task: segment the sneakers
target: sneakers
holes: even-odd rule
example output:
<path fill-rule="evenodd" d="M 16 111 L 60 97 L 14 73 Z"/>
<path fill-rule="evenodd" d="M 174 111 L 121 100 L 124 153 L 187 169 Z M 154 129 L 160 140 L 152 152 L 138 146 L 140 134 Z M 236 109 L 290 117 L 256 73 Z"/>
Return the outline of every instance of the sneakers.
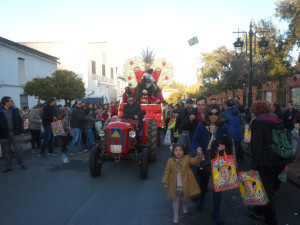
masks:
<path fill-rule="evenodd" d="M 54 155 L 52 156 L 57 155 L 59 154 L 55 152 L 48 152 L 47 155 Z"/>
<path fill-rule="evenodd" d="M 264 219 L 264 215 L 263 214 L 259 214 L 255 211 L 253 207 L 247 207 L 249 213 L 251 217 L 252 217 L 257 220 L 263 220 Z"/>
<path fill-rule="evenodd" d="M 20 166 L 22 170 L 27 170 L 29 168 L 27 166 L 23 164 L 23 165 Z"/>
<path fill-rule="evenodd" d="M 86 149 L 81 150 L 83 151 L 79 151 L 79 153 L 85 153 L 89 151 Z"/>
<path fill-rule="evenodd" d="M 7 168 L 3 170 L 2 173 L 7 173 L 13 170 L 11 169 L 13 168 Z"/>
<path fill-rule="evenodd" d="M 75 154 L 72 152 L 69 153 L 70 156 L 74 156 Z"/>
<path fill-rule="evenodd" d="M 41 153 L 37 155 L 39 156 L 37 157 L 42 158 L 46 158 L 45 154 L 43 153 Z"/>

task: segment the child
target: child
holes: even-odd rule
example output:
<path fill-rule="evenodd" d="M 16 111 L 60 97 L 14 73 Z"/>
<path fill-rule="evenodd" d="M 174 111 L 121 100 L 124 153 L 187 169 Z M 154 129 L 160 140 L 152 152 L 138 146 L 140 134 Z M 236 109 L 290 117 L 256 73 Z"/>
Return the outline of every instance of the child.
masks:
<path fill-rule="evenodd" d="M 92 130 L 92 129 L 94 126 L 95 122 L 101 121 L 101 119 L 94 118 L 92 115 L 93 112 L 91 108 L 87 108 L 85 111 L 85 112 L 88 116 L 87 120 L 85 120 L 83 124 L 83 128 L 85 132 L 86 136 L 86 145 L 85 149 L 81 152 L 80 153 L 88 152 L 92 146 L 94 142 L 94 134 Z"/>
<path fill-rule="evenodd" d="M 175 133 L 174 130 L 176 123 L 176 118 L 178 117 L 179 113 L 179 111 L 175 111 L 174 110 L 173 115 L 172 119 L 169 122 L 168 126 L 168 130 L 171 130 L 171 137 L 172 143 L 177 143 L 178 138 L 179 136 L 178 131 L 178 129 Z"/>
<path fill-rule="evenodd" d="M 183 206 L 183 212 L 187 213 L 188 211 L 186 199 L 187 197 L 199 194 L 201 192 L 193 173 L 190 168 L 191 165 L 198 164 L 204 161 L 204 156 L 201 148 L 197 149 L 198 156 L 194 158 L 190 157 L 189 155 L 185 155 L 183 147 L 180 143 L 174 145 L 172 152 L 172 157 L 168 160 L 164 176 L 162 180 L 165 186 L 168 191 L 168 197 L 173 199 L 173 211 L 174 215 L 173 218 L 173 223 L 178 224 L 178 214 L 180 197 L 182 198 Z"/>
<path fill-rule="evenodd" d="M 62 123 L 64 131 L 65 134 L 60 135 L 62 144 L 61 152 L 67 152 L 67 150 L 66 146 L 68 142 L 69 138 L 69 130 L 71 129 L 69 124 L 68 115 L 67 113 L 63 113 L 60 118 L 62 121 Z"/>

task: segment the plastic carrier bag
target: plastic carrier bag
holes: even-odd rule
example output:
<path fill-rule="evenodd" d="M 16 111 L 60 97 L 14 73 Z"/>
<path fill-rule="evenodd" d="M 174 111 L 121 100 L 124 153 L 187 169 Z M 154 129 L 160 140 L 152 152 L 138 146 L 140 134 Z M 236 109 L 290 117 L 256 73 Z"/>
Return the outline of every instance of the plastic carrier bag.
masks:
<path fill-rule="evenodd" d="M 222 145 L 223 149 L 223 156 L 220 157 L 219 150 L 217 153 L 217 158 L 212 159 L 211 161 L 211 165 L 212 183 L 214 191 L 217 192 L 233 189 L 238 187 L 239 185 L 236 170 L 236 166 L 235 161 L 233 155 L 231 155 L 227 156 L 224 145 Z"/>
<path fill-rule="evenodd" d="M 65 134 L 63 127 L 62 122 L 61 120 L 57 120 L 51 123 L 51 127 L 53 135 L 53 136 L 57 136 L 60 135 Z"/>
<path fill-rule="evenodd" d="M 243 172 L 245 171 L 238 173 L 238 177 L 240 184 L 240 191 L 243 202 L 244 205 L 249 206 L 253 206 L 266 205 L 269 201 L 268 197 L 265 191 L 263 184 L 259 175 L 258 171 L 251 171 Z"/>
<path fill-rule="evenodd" d="M 171 130 L 167 130 L 164 141 L 164 145 L 171 145 Z"/>

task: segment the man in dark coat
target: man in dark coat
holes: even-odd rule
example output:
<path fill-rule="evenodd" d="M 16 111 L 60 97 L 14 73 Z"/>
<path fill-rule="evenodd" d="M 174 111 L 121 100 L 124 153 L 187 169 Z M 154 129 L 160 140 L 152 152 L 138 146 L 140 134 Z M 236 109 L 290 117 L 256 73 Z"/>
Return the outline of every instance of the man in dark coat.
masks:
<path fill-rule="evenodd" d="M 81 143 L 82 130 L 83 126 L 83 121 L 89 117 L 83 113 L 81 106 L 81 102 L 80 100 L 76 100 L 73 106 L 72 115 L 70 122 L 70 126 L 72 129 L 73 133 L 73 137 L 69 147 L 69 153 L 72 157 L 74 155 L 73 150 L 75 144 L 77 144 L 77 149 L 79 153 L 87 152 L 87 150 L 82 150 Z"/>
<path fill-rule="evenodd" d="M 193 100 L 189 98 L 186 102 L 186 107 L 182 109 L 181 110 L 178 117 L 176 119 L 176 123 L 174 131 L 176 133 L 178 129 L 179 135 L 178 142 L 180 142 L 188 152 L 190 154 L 192 154 L 192 146 L 191 142 L 195 132 L 197 125 L 197 118 L 196 111 L 193 107 Z"/>
<path fill-rule="evenodd" d="M 242 162 L 244 161 L 244 157 L 242 148 L 241 143 L 241 132 L 242 134 L 241 125 L 241 115 L 238 109 L 234 107 L 234 102 L 232 99 L 228 99 L 225 103 L 225 107 L 226 109 L 222 114 L 222 116 L 228 126 L 229 133 L 231 137 L 232 137 L 234 141 L 236 154 L 237 160 L 238 162 Z"/>
<path fill-rule="evenodd" d="M 55 107 L 56 102 L 57 102 L 56 98 L 52 97 L 49 97 L 46 102 L 46 104 L 43 108 L 42 119 L 42 123 L 44 130 L 45 134 L 45 138 L 41 147 L 41 150 L 39 156 L 41 158 L 45 158 L 45 152 L 46 146 L 48 149 L 48 155 L 56 155 L 58 154 L 53 151 L 53 135 L 51 127 L 51 123 L 55 120 L 57 119 L 57 113 Z"/>
<path fill-rule="evenodd" d="M 294 101 L 289 101 L 287 105 L 287 109 L 283 111 L 285 112 L 283 113 L 284 121 L 284 128 L 287 135 L 288 140 L 291 142 L 292 137 L 292 133 L 291 133 L 294 128 L 294 126 L 292 122 L 294 118 L 298 112 L 298 110 L 294 107 L 293 102 Z"/>
<path fill-rule="evenodd" d="M 11 163 L 11 147 L 14 151 L 14 156 L 16 159 L 19 166 L 23 169 L 27 169 L 27 166 L 23 163 L 22 140 L 24 134 L 23 121 L 19 113 L 19 111 L 12 107 L 13 102 L 10 96 L 4 96 L 1 101 L 2 105 L 0 108 L 0 140 L 3 144 L 3 148 L 5 161 L 5 169 L 1 172 L 6 173 L 12 170 Z"/>
<path fill-rule="evenodd" d="M 143 124 L 143 119 L 144 111 L 141 111 L 141 109 L 140 104 L 135 103 L 134 101 L 134 97 L 133 95 L 129 95 L 128 98 L 128 103 L 125 105 L 124 105 L 122 118 L 127 119 L 134 119 L 138 120 L 138 125 L 137 135 L 137 142 L 140 149 L 141 146 L 141 140 Z"/>

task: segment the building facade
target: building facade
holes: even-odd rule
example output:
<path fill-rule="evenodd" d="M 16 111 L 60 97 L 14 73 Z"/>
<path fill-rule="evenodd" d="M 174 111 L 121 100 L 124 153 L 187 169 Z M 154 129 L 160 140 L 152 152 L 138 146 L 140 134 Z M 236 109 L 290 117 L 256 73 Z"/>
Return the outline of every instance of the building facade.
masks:
<path fill-rule="evenodd" d="M 0 99 L 4 96 L 10 96 L 14 100 L 16 107 L 21 109 L 25 106 L 29 106 L 31 108 L 37 104 L 38 99 L 32 96 L 24 95 L 24 91 L 23 88 L 27 81 L 31 81 L 33 78 L 50 76 L 50 75 L 57 70 L 57 62 L 58 58 L 48 54 L 38 51 L 34 49 L 0 37 Z"/>
<path fill-rule="evenodd" d="M 117 101 L 117 78 L 114 54 L 108 43 L 104 42 L 22 42 L 22 44 L 46 53 L 54 55 L 59 57 L 59 62 L 58 69 L 63 69 L 73 71 L 82 79 L 85 84 L 86 92 L 86 96 L 97 97 L 106 96 L 109 101 Z"/>

